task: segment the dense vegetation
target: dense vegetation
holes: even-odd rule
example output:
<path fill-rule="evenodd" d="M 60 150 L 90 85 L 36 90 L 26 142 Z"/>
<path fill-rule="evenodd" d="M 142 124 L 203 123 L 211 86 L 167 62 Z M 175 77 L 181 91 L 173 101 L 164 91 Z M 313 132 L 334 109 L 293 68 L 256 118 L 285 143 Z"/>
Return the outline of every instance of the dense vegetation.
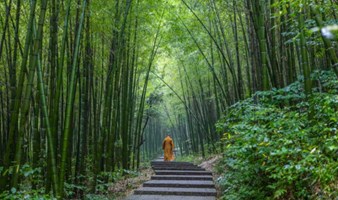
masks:
<path fill-rule="evenodd" d="M 202 0 L 172 0 L 168 1 L 138 0 L 27 0 L 3 0 L 0 4 L 0 92 L 0 189 L 1 197 L 22 199 L 25 195 L 62 198 L 83 198 L 107 192 L 117 178 L 135 173 L 142 163 L 161 153 L 161 141 L 166 133 L 172 134 L 179 153 L 184 155 L 199 154 L 224 153 L 224 164 L 229 173 L 225 176 L 243 178 L 243 182 L 230 182 L 237 180 L 221 179 L 228 198 L 264 197 L 285 198 L 308 198 L 307 194 L 319 195 L 330 198 L 334 195 L 336 171 L 335 161 L 336 149 L 335 136 L 337 103 L 336 94 L 337 62 L 337 22 L 338 4 L 333 0 Z M 259 147 L 271 152 L 276 151 L 276 155 L 264 154 L 263 158 L 256 151 Z M 217 131 L 215 125 L 219 119 L 218 126 L 226 122 L 225 131 Z M 241 184 L 246 187 L 237 192 L 235 188 Z M 313 174 L 308 171 L 311 166 L 318 170 Z M 255 159 L 263 162 L 250 164 Z M 294 145 L 286 141 L 298 141 Z"/>
<path fill-rule="evenodd" d="M 302 79 L 282 89 L 256 93 L 253 97 L 237 103 L 231 107 L 223 119 L 218 122 L 219 131 L 223 131 L 224 158 L 218 166 L 223 174 L 218 180 L 224 191 L 224 199 L 263 199 L 268 198 L 273 199 L 335 199 L 338 195 L 338 162 L 337 158 L 338 150 L 337 136 L 338 118 L 338 81 L 335 75 L 325 72 L 315 72 L 312 80 L 319 86 L 313 89 L 313 94 L 306 99 Z"/>

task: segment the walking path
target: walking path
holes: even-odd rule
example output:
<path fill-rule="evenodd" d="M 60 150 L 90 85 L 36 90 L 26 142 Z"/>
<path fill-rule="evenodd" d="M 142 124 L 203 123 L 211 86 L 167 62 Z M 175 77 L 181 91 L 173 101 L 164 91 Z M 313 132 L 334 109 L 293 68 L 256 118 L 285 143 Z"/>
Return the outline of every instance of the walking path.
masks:
<path fill-rule="evenodd" d="M 215 186 L 213 182 L 212 173 L 207 171 L 204 169 L 193 164 L 188 162 L 163 162 L 163 158 L 160 158 L 151 162 L 152 167 L 156 174 L 150 178 L 152 179 L 143 184 L 143 186 L 135 190 L 133 195 L 129 196 L 126 200 L 197 200 L 215 200 L 216 192 Z"/>

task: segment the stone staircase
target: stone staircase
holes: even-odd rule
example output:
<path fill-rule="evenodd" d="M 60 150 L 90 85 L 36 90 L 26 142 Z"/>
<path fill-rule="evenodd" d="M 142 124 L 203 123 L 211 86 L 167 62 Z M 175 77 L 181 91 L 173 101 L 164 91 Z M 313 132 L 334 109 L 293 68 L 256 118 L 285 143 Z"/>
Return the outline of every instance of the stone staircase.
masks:
<path fill-rule="evenodd" d="M 151 162 L 152 167 L 156 174 L 150 178 L 152 179 L 143 184 L 143 186 L 136 190 L 135 190 L 133 195 L 129 196 L 126 200 L 183 200 L 181 199 L 190 200 L 215 200 L 216 192 L 215 186 L 213 182 L 212 173 L 207 171 L 204 169 L 193 164 L 188 162 L 163 162 L 163 158 L 160 158 Z"/>

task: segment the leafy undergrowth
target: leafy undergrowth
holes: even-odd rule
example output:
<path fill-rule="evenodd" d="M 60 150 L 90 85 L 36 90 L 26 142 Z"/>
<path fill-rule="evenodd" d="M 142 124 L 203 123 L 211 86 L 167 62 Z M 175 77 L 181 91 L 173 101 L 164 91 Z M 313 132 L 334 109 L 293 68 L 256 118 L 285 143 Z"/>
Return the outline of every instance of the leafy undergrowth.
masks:
<path fill-rule="evenodd" d="M 121 187 L 120 188 L 118 192 L 116 189 L 116 187 L 112 187 L 110 188 L 110 192 L 112 192 L 115 194 L 120 194 L 115 197 L 119 197 L 116 199 L 122 199 L 127 196 L 131 195 L 133 191 L 134 190 L 141 186 L 144 182 L 150 180 L 151 176 L 155 174 L 151 168 L 143 168 L 145 169 L 141 169 L 138 176 L 132 178 L 126 179 L 118 183 L 123 186 Z"/>
<path fill-rule="evenodd" d="M 118 200 L 123 199 L 127 196 L 131 195 L 133 191 L 134 190 L 141 186 L 144 182 L 150 179 L 150 178 L 153 174 L 153 170 L 149 167 L 144 167 L 146 168 L 141 168 L 140 171 L 131 176 L 125 176 L 122 178 L 113 183 L 112 183 L 107 186 L 107 190 L 98 194 L 90 194 L 86 195 L 86 200 L 112 200 L 110 199 Z"/>
<path fill-rule="evenodd" d="M 282 89 L 261 92 L 257 92 L 253 97 L 240 102 L 232 106 L 227 113 L 217 124 L 218 130 L 222 132 L 223 157 L 217 167 L 222 176 L 218 179 L 218 183 L 221 187 L 224 199 L 338 199 L 338 138 L 337 134 L 338 122 L 338 80 L 332 72 L 315 72 L 312 77 L 316 85 L 311 96 L 306 98 L 304 93 L 302 79 Z"/>
<path fill-rule="evenodd" d="M 114 172 L 110 173 L 109 172 L 101 173 L 97 176 L 97 184 L 95 189 L 96 193 L 91 193 L 89 185 L 83 184 L 85 185 L 68 184 L 67 182 L 65 185 L 66 190 L 65 191 L 66 195 L 65 199 L 74 199 L 97 200 L 116 200 L 123 199 L 127 196 L 131 194 L 134 189 L 138 188 L 141 184 L 147 180 L 149 180 L 153 172 L 149 165 L 145 166 L 142 166 L 138 172 L 134 171 L 126 170 L 118 170 Z M 43 200 L 56 199 L 51 195 L 47 193 L 44 187 L 41 187 L 42 183 L 40 175 L 40 168 L 34 169 L 29 166 L 26 163 L 20 171 L 21 176 L 25 177 L 24 181 L 20 184 L 20 189 L 12 188 L 11 190 L 0 193 L 0 199 L 9 200 L 19 200 L 24 199 Z M 34 188 L 33 185 L 37 185 Z"/>

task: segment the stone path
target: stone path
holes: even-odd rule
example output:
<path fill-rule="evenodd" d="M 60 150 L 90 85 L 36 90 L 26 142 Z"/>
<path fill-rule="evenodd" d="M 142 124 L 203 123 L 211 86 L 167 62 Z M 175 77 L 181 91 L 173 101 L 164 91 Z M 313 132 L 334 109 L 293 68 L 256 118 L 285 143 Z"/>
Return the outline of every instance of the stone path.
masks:
<path fill-rule="evenodd" d="M 159 158 L 158 160 L 153 160 L 151 164 L 154 171 L 155 171 L 155 175 L 151 177 L 151 179 L 143 184 L 143 186 L 135 190 L 134 194 L 126 198 L 126 200 L 195 200 L 215 200 L 216 192 L 215 186 L 213 182 L 212 173 L 207 171 L 204 169 L 193 164 L 188 162 L 163 162 L 163 158 Z"/>

